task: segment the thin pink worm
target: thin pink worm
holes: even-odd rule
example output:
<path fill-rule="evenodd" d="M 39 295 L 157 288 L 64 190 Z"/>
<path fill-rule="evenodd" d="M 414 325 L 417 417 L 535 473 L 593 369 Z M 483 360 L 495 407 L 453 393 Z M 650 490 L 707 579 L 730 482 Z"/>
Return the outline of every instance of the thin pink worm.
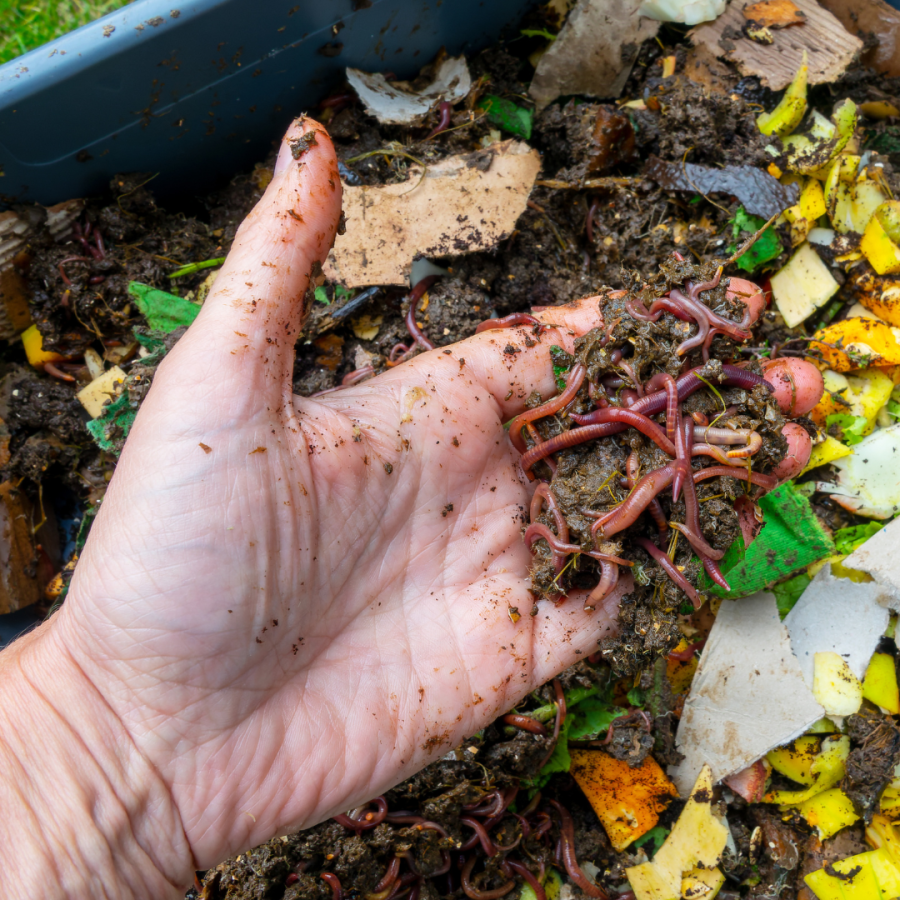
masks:
<path fill-rule="evenodd" d="M 594 537 L 600 534 L 607 538 L 631 526 L 659 493 L 671 484 L 674 474 L 674 464 L 669 464 L 647 474 L 639 481 L 630 495 L 621 505 L 594 523 L 591 530 Z"/>
<path fill-rule="evenodd" d="M 581 553 L 601 562 L 613 563 L 617 565 L 632 565 L 628 560 L 600 552 L 596 550 L 584 551 L 577 545 L 560 542 L 556 535 L 551 532 L 549 528 L 541 523 L 532 523 L 526 530 L 524 538 L 529 550 L 538 539 L 544 539 L 554 552 L 567 554 Z"/>
<path fill-rule="evenodd" d="M 547 416 L 553 415 L 574 399 L 580 389 L 585 377 L 586 369 L 583 364 L 576 364 L 570 369 L 566 381 L 566 387 L 562 393 L 533 409 L 527 410 L 515 418 L 510 425 L 509 435 L 513 444 L 520 453 L 525 454 L 527 449 L 521 435 L 522 428 L 525 424 Z"/>
<path fill-rule="evenodd" d="M 500 329 L 521 326 L 537 326 L 539 330 L 539 334 L 552 328 L 533 316 L 528 314 L 519 312 L 511 314 L 501 318 L 493 319 L 488 319 L 480 323 L 475 329 L 475 333 L 480 333 L 489 330 Z"/>
<path fill-rule="evenodd" d="M 692 456 L 705 456 L 713 458 L 722 465 L 726 465 L 732 467 L 746 467 L 744 463 L 739 460 L 729 459 L 724 450 L 720 446 L 703 443 L 695 443 L 692 448 Z"/>
<path fill-rule="evenodd" d="M 654 498 L 648 506 L 648 510 L 658 528 L 661 538 L 665 537 L 668 528 L 666 519 L 661 505 L 658 499 Z M 626 461 L 626 473 L 629 490 L 633 490 L 638 479 L 639 469 L 639 459 L 637 451 L 632 451 Z"/>
<path fill-rule="evenodd" d="M 617 564 L 606 562 L 601 562 L 601 576 L 600 580 L 587 599 L 585 605 L 585 609 L 594 608 L 606 598 L 615 588 L 619 579 L 619 569 Z"/>
<path fill-rule="evenodd" d="M 555 498 L 548 484 L 543 483 L 538 486 L 532 498 L 530 508 L 530 520 L 532 524 L 540 515 L 545 502 L 556 525 L 558 539 L 564 544 L 569 542 L 569 532 L 567 522 L 559 508 Z M 554 562 L 557 576 L 565 565 L 565 555 L 554 551 Z"/>
<path fill-rule="evenodd" d="M 771 476 L 749 471 L 743 467 L 730 468 L 723 466 L 712 466 L 693 472 L 693 480 L 695 484 L 706 479 L 716 477 L 730 477 L 749 482 L 754 485 L 761 487 L 766 491 L 773 490 L 778 484 L 777 479 Z"/>
<path fill-rule="evenodd" d="M 737 459 L 747 458 L 753 455 L 762 447 L 762 438 L 756 431 L 751 432 L 746 446 L 734 450 L 728 451 L 726 455 L 730 458 Z"/>
<path fill-rule="evenodd" d="M 695 426 L 693 430 L 695 440 L 701 440 L 711 444 L 730 445 L 746 444 L 758 438 L 761 447 L 762 440 L 758 433 L 749 429 L 734 429 L 722 427 L 709 427 Z"/>
<path fill-rule="evenodd" d="M 609 895 L 603 888 L 589 880 L 577 862 L 574 846 L 574 825 L 568 811 L 557 801 L 552 799 L 548 801 L 556 810 L 560 819 L 560 833 L 562 861 L 571 880 L 577 885 L 590 897 L 600 900 L 609 900 Z"/>
<path fill-rule="evenodd" d="M 649 540 L 641 537 L 633 538 L 636 544 L 644 549 L 660 566 L 674 583 L 678 585 L 687 595 L 697 610 L 702 604 L 702 599 L 695 589 L 664 552 Z"/>
<path fill-rule="evenodd" d="M 516 887 L 516 879 L 512 878 L 502 886 L 493 890 L 483 891 L 476 889 L 471 883 L 470 879 L 472 870 L 478 857 L 474 855 L 468 859 L 463 867 L 461 874 L 461 885 L 464 892 L 471 900 L 497 900 L 509 893 Z"/>
<path fill-rule="evenodd" d="M 517 874 L 530 885 L 535 894 L 536 900 L 546 900 L 546 894 L 543 887 L 537 877 L 522 862 L 506 859 L 503 864 L 503 868 L 510 870 L 505 874 Z"/>

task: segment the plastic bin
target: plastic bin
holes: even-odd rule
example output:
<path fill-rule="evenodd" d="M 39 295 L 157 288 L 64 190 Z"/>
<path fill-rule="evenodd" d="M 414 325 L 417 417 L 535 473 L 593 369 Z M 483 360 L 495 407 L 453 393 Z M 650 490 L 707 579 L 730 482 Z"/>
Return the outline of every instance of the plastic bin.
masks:
<path fill-rule="evenodd" d="M 478 51 L 511 30 L 535 0 L 232 0 L 195 0 L 187 3 L 140 0 L 0 67 L 0 197 L 4 203 L 33 202 L 48 204 L 101 191 L 118 171 L 154 174 L 154 193 L 165 198 L 180 192 L 197 195 L 261 159 L 295 114 L 311 107 L 341 80 L 346 66 L 410 77 L 443 46 L 451 53 Z"/>

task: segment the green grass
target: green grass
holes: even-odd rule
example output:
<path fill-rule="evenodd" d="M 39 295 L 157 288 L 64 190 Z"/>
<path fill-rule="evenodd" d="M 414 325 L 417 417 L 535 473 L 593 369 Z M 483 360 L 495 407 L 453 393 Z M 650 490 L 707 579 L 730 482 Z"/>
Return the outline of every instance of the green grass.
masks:
<path fill-rule="evenodd" d="M 128 0 L 69 0 L 63 3 L 52 0 L 33 0 L 23 3 L 19 0 L 0 0 L 0 64 L 5 62 L 127 4 Z"/>

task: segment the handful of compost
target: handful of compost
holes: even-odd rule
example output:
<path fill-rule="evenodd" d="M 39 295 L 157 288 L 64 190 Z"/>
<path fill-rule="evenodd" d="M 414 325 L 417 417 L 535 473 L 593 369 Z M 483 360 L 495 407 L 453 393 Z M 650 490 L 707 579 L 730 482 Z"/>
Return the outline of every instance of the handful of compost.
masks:
<path fill-rule="evenodd" d="M 761 289 L 745 279 L 722 277 L 722 265 L 689 263 L 675 253 L 652 282 L 644 283 L 635 275 L 629 290 L 608 290 L 599 296 L 600 324 L 576 342 L 574 357 L 557 347 L 550 350 L 561 393 L 545 403 L 535 396 L 530 408 L 511 423 L 509 432 L 528 478 L 540 481 L 533 497 L 525 540 L 534 555 L 531 576 L 535 595 L 559 601 L 571 588 L 593 584 L 587 607 L 599 605 L 625 577 L 633 581 L 627 592 L 654 610 L 653 622 L 674 614 L 686 597 L 696 609 L 702 602 L 702 572 L 726 590 L 730 589 L 717 564 L 740 533 L 748 540 L 758 530 L 761 514 L 755 500 L 804 469 L 812 448 L 809 429 L 784 417 L 805 415 L 818 403 L 823 387 L 821 374 L 812 364 L 795 358 L 759 361 L 743 348 L 766 304 Z"/>

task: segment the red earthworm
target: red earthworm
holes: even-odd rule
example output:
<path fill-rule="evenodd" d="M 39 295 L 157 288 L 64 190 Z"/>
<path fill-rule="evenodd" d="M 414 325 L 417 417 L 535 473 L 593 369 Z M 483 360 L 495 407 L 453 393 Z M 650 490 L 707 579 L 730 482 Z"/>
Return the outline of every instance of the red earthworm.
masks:
<path fill-rule="evenodd" d="M 462 868 L 461 877 L 461 882 L 462 888 L 466 895 L 473 900 L 497 900 L 509 893 L 515 888 L 517 882 L 515 878 L 511 878 L 508 882 L 497 888 L 491 890 L 483 891 L 474 887 L 471 882 L 471 873 L 477 859 L 474 853 L 466 862 Z"/>
<path fill-rule="evenodd" d="M 702 599 L 695 589 L 664 552 L 649 540 L 641 537 L 637 537 L 632 540 L 648 553 L 666 573 L 671 580 L 686 593 L 697 610 L 702 604 Z"/>
<path fill-rule="evenodd" d="M 592 382 L 589 382 L 588 387 L 588 394 L 591 401 L 595 403 L 595 405 L 601 408 L 606 408 L 609 404 L 605 391 L 601 385 L 597 385 Z"/>
<path fill-rule="evenodd" d="M 355 385 L 368 376 L 374 374 L 374 365 L 366 365 L 364 367 L 351 371 L 342 378 L 341 386 L 345 387 Z"/>
<path fill-rule="evenodd" d="M 101 259 L 105 258 L 106 252 L 105 243 L 98 227 L 94 232 L 94 240 Z"/>
<path fill-rule="evenodd" d="M 513 817 L 519 822 L 523 840 L 527 840 L 531 834 L 531 827 L 526 817 L 519 813 L 512 813 Z"/>
<path fill-rule="evenodd" d="M 395 882 L 387 900 L 396 900 L 404 894 L 406 889 L 415 884 L 421 881 L 421 877 L 415 873 L 411 872 L 403 875 Z"/>
<path fill-rule="evenodd" d="M 445 874 L 451 869 L 451 859 L 449 851 L 443 849 L 440 851 L 442 860 L 440 868 L 431 873 L 429 877 L 434 877 Z"/>
<path fill-rule="evenodd" d="M 102 283 L 106 281 L 106 276 L 98 274 L 91 276 L 88 280 L 88 285 L 94 285 Z"/>
<path fill-rule="evenodd" d="M 711 466 L 693 472 L 693 480 L 695 484 L 708 478 L 725 476 L 747 481 L 768 491 L 773 490 L 777 485 L 777 479 L 772 476 L 750 471 L 743 467 L 730 468 L 723 466 Z"/>
<path fill-rule="evenodd" d="M 332 95 L 320 101 L 319 106 L 322 108 L 336 107 L 345 105 L 355 100 L 355 95 L 351 92 Z"/>
<path fill-rule="evenodd" d="M 385 900 L 392 892 L 399 875 L 401 860 L 400 856 L 394 856 L 387 868 L 382 878 L 376 885 L 373 890 L 365 895 L 366 900 Z"/>
<path fill-rule="evenodd" d="M 421 893 L 421 889 L 423 881 L 423 877 L 419 877 L 417 881 L 411 887 L 408 900 L 419 900 Z"/>
<path fill-rule="evenodd" d="M 439 104 L 440 118 L 436 127 L 423 140 L 428 140 L 440 133 L 444 131 L 450 126 L 451 120 L 452 104 L 448 101 L 443 101 Z"/>
<path fill-rule="evenodd" d="M 515 799 L 518 792 L 518 787 L 511 787 L 500 792 L 500 804 L 499 808 L 483 821 L 486 829 L 490 829 L 502 819 L 507 809 Z"/>
<path fill-rule="evenodd" d="M 623 353 L 620 348 L 616 348 L 611 352 L 610 356 L 610 360 L 611 364 L 616 365 L 621 361 L 623 357 Z"/>
<path fill-rule="evenodd" d="M 595 550 L 584 551 L 579 545 L 561 543 L 546 526 L 541 523 L 532 523 L 526 530 L 524 537 L 527 546 L 531 549 L 535 541 L 539 539 L 545 539 L 553 551 L 566 554 L 581 553 L 601 562 L 631 566 L 630 561 Z"/>
<path fill-rule="evenodd" d="M 585 222 L 585 230 L 587 239 L 589 243 L 593 243 L 593 220 L 596 213 L 600 206 L 600 199 L 595 197 L 588 210 Z"/>
<path fill-rule="evenodd" d="M 746 467 L 744 463 L 740 460 L 729 459 L 724 450 L 721 446 L 702 443 L 695 443 L 692 448 L 692 456 L 707 456 L 713 458 L 722 465 L 734 467 Z"/>
<path fill-rule="evenodd" d="M 566 379 L 566 387 L 561 393 L 531 410 L 527 410 L 512 420 L 509 430 L 509 435 L 513 444 L 520 453 L 526 453 L 526 448 L 521 433 L 523 425 L 556 413 L 574 399 L 584 380 L 586 372 L 585 366 L 581 364 L 576 364 L 568 371 Z"/>
<path fill-rule="evenodd" d="M 409 308 L 405 321 L 409 332 L 414 342 L 407 347 L 402 344 L 395 345 L 390 352 L 387 365 L 392 367 L 406 361 L 410 356 L 416 344 L 426 350 L 435 349 L 435 345 L 423 333 L 415 320 L 415 316 L 419 301 L 427 290 L 439 278 L 436 274 L 422 279 L 413 287 L 408 296 Z M 402 355 L 397 356 L 397 351 L 402 350 Z"/>
<path fill-rule="evenodd" d="M 618 564 L 603 561 L 601 564 L 601 577 L 597 585 L 590 594 L 585 604 L 585 609 L 595 609 L 597 605 L 603 601 L 615 588 L 618 582 L 619 576 Z"/>
<path fill-rule="evenodd" d="M 538 817 L 540 821 L 539 824 L 535 825 L 532 830 L 533 837 L 540 838 L 552 828 L 552 821 L 549 815 L 545 813 L 541 813 Z"/>
<path fill-rule="evenodd" d="M 567 707 L 564 693 L 558 678 L 553 679 L 553 686 L 556 698 L 556 712 L 554 730 L 549 750 L 538 769 L 543 768 L 547 763 L 555 751 L 561 728 L 565 720 L 567 713 Z"/>
<path fill-rule="evenodd" d="M 589 880 L 578 864 L 575 852 L 574 824 L 569 813 L 558 801 L 552 799 L 548 801 L 556 810 L 560 819 L 560 833 L 562 861 L 570 879 L 577 885 L 589 896 L 598 900 L 609 900 L 609 894 L 601 887 Z"/>
<path fill-rule="evenodd" d="M 718 384 L 726 386 L 733 386 L 751 390 L 758 384 L 765 384 L 770 391 L 774 391 L 774 387 L 762 377 L 729 364 L 722 364 L 722 372 L 725 377 Z M 654 375 L 645 387 L 649 392 L 632 407 L 632 411 L 648 416 L 656 415 L 666 408 L 667 396 L 664 390 L 655 390 L 649 394 L 650 387 L 655 386 Z M 679 401 L 683 401 L 706 384 L 696 373 L 700 367 L 696 367 L 681 375 L 676 380 Z M 570 413 L 570 417 L 578 424 L 583 426 L 593 424 L 598 420 L 593 417 L 600 415 L 600 409 L 584 415 Z M 596 436 L 606 436 L 624 431 L 627 426 L 609 425 L 609 430 Z"/>
<path fill-rule="evenodd" d="M 475 333 L 480 333 L 488 330 L 508 328 L 522 326 L 536 326 L 538 330 L 537 333 L 539 335 L 553 327 L 542 322 L 534 316 L 520 312 L 511 314 L 501 318 L 493 319 L 488 319 L 480 323 L 475 329 Z"/>
<path fill-rule="evenodd" d="M 495 789 L 474 803 L 462 806 L 463 810 L 473 815 L 485 815 L 491 817 L 498 814 L 503 808 L 503 794 L 500 790 Z M 486 807 L 485 803 L 490 803 Z"/>
<path fill-rule="evenodd" d="M 658 499 L 654 498 L 647 508 L 659 531 L 661 538 L 665 537 L 668 528 L 666 519 L 660 503 Z M 637 451 L 632 451 L 629 456 L 626 462 L 626 471 L 629 490 L 633 490 L 638 479 L 639 471 L 639 459 Z"/>
<path fill-rule="evenodd" d="M 691 416 L 696 425 L 700 426 L 704 428 L 709 426 L 709 422 L 708 417 L 704 413 L 700 412 L 692 412 Z"/>
<path fill-rule="evenodd" d="M 734 450 L 728 451 L 726 455 L 730 458 L 737 459 L 748 458 L 757 452 L 762 446 L 763 441 L 761 436 L 755 431 L 751 431 L 746 446 Z"/>
<path fill-rule="evenodd" d="M 688 645 L 683 651 L 673 651 L 668 654 L 668 658 L 678 661 L 690 661 L 694 656 L 695 652 L 702 650 L 706 643 L 706 638 Z"/>
<path fill-rule="evenodd" d="M 646 416 L 636 412 L 634 408 L 626 409 L 615 407 L 595 411 L 590 416 L 596 416 L 592 424 L 563 432 L 523 452 L 521 463 L 523 469 L 527 474 L 536 462 L 551 454 L 609 434 L 608 427 L 622 424 L 633 427 L 652 440 L 665 452 L 670 456 L 675 456 L 675 446 L 666 436 L 662 428 Z M 618 428 L 613 433 L 623 430 Z"/>
<path fill-rule="evenodd" d="M 663 490 L 670 485 L 674 476 L 674 465 L 670 464 L 649 473 L 640 480 L 626 500 L 619 506 L 593 524 L 591 531 L 594 537 L 601 533 L 606 539 L 631 526 L 654 498 Z"/>
<path fill-rule="evenodd" d="M 530 508 L 530 519 L 533 523 L 540 515 L 544 503 L 546 503 L 556 526 L 558 538 L 563 543 L 569 543 L 569 532 L 567 522 L 559 508 L 555 498 L 548 484 L 543 483 L 538 486 L 532 498 Z M 565 564 L 565 555 L 554 551 L 554 561 L 558 576 Z"/>
<path fill-rule="evenodd" d="M 518 861 L 506 859 L 503 863 L 501 867 L 507 875 L 513 877 L 516 873 L 525 881 L 529 884 L 533 891 L 537 900 L 546 900 L 546 894 L 543 887 L 537 878 L 527 867 L 524 863 Z"/>
<path fill-rule="evenodd" d="M 752 440 L 754 435 L 759 436 L 756 432 L 749 429 L 734 429 L 723 427 L 695 427 L 693 431 L 695 440 L 703 440 L 711 444 L 730 445 L 748 444 Z"/>
<path fill-rule="evenodd" d="M 387 801 L 382 795 L 369 802 L 377 807 L 376 812 L 366 812 L 363 816 L 358 818 L 350 815 L 342 814 L 332 817 L 335 821 L 358 834 L 363 831 L 372 829 L 385 820 L 388 809 Z"/>
<path fill-rule="evenodd" d="M 635 389 L 639 398 L 644 396 L 644 388 L 633 368 L 631 365 L 620 360 L 617 364 L 619 369 L 621 369 L 627 375 Z"/>
<path fill-rule="evenodd" d="M 450 834 L 441 826 L 435 822 L 424 819 L 423 817 L 411 812 L 407 813 L 401 812 L 399 813 L 390 813 L 386 816 L 385 821 L 391 824 L 405 824 L 409 825 L 417 830 L 431 830 L 436 831 L 442 838 L 448 838 Z"/>
<path fill-rule="evenodd" d="M 498 850 L 484 826 L 484 824 L 476 819 L 469 816 L 459 818 L 460 823 L 470 828 L 474 831 L 474 835 L 464 842 L 460 848 L 461 850 L 466 851 L 471 849 L 479 842 L 485 854 L 489 857 L 497 856 Z"/>
<path fill-rule="evenodd" d="M 526 731 L 536 735 L 545 736 L 549 734 L 548 730 L 544 724 L 529 716 L 517 714 L 507 714 L 500 720 L 505 724 L 510 725 L 520 730 Z"/>
<path fill-rule="evenodd" d="M 704 554 L 700 553 L 698 555 L 709 577 L 717 584 L 725 590 L 730 592 L 731 588 L 720 569 L 716 561 Z"/>
<path fill-rule="evenodd" d="M 293 873 L 289 873 L 285 881 L 285 887 L 289 887 L 296 883 L 300 880 L 300 876 L 296 873 L 291 872 Z"/>
<path fill-rule="evenodd" d="M 76 379 L 72 376 L 62 371 L 53 363 L 48 361 L 43 363 L 43 368 L 44 372 L 59 380 L 70 382 L 74 382 Z"/>
<path fill-rule="evenodd" d="M 531 422 L 526 422 L 524 429 L 534 445 L 541 443 L 543 439 L 537 429 Z M 557 464 L 552 456 L 548 456 L 543 460 L 550 470 L 552 475 L 555 475 L 557 471 Z"/>
<path fill-rule="evenodd" d="M 68 286 L 72 286 L 72 282 L 67 275 L 63 267 L 68 263 L 77 262 L 85 262 L 89 263 L 93 260 L 89 257 L 79 256 L 71 256 L 61 260 L 58 264 L 58 270 L 64 282 Z"/>
<path fill-rule="evenodd" d="M 667 373 L 659 373 L 661 386 L 666 395 L 666 413 L 665 417 L 666 429 L 666 434 L 670 441 L 675 441 L 680 421 L 680 410 L 677 386 L 673 377 Z"/>
<path fill-rule="evenodd" d="M 344 893 L 338 876 L 333 873 L 328 872 L 320 874 L 322 879 L 332 887 L 332 900 L 343 900 Z"/>
<path fill-rule="evenodd" d="M 710 546 L 703 536 L 700 525 L 699 516 L 699 504 L 693 479 L 688 478 L 684 486 L 685 520 L 684 524 L 672 522 L 671 526 L 683 534 L 694 549 L 701 557 L 705 556 L 713 560 L 720 560 L 724 555 L 724 551 L 719 551 Z M 683 429 L 684 439 L 689 460 L 693 441 L 693 426 L 690 421 L 685 421 Z"/>

